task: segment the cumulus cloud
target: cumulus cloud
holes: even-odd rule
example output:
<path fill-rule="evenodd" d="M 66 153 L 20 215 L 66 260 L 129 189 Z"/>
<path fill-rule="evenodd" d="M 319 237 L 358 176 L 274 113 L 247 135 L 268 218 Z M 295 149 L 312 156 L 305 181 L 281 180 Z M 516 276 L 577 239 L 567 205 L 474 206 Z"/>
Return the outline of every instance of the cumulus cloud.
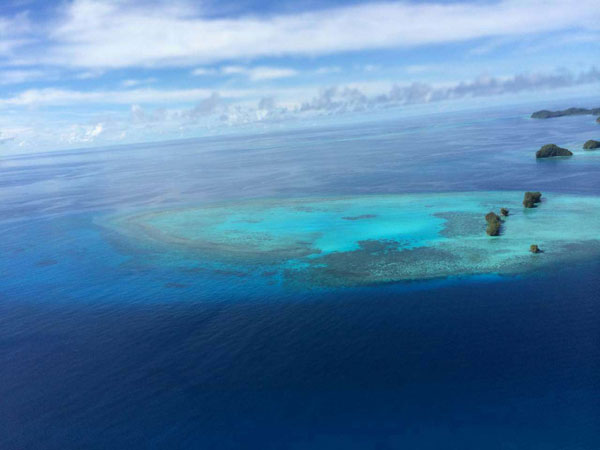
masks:
<path fill-rule="evenodd" d="M 226 107 L 225 101 L 222 98 L 217 92 L 213 92 L 210 96 L 200 101 L 197 105 L 190 109 L 184 110 L 181 114 L 182 117 L 187 118 L 193 120 L 219 112 L 224 110 Z"/>
<path fill-rule="evenodd" d="M 437 101 L 463 99 L 463 98 L 512 94 L 528 91 L 565 88 L 580 85 L 600 82 L 600 71 L 595 66 L 588 70 L 576 74 L 565 70 L 553 73 L 543 73 L 519 74 L 507 77 L 481 76 L 471 81 L 464 81 L 444 86 L 418 82 L 414 82 L 407 85 L 395 85 L 387 92 L 374 95 L 368 95 L 359 89 L 347 87 L 343 88 L 333 87 L 322 90 L 317 96 L 301 104 L 299 111 L 303 112 L 310 111 L 327 113 L 354 112 L 380 107 L 433 102 Z"/>
<path fill-rule="evenodd" d="M 74 125 L 70 127 L 61 134 L 60 139 L 62 142 L 71 143 L 89 143 L 95 141 L 96 138 L 102 134 L 104 127 L 102 123 L 98 123 L 91 125 Z"/>
<path fill-rule="evenodd" d="M 131 120 L 133 124 L 146 124 L 158 122 L 163 121 L 167 118 L 167 113 L 166 109 L 162 108 L 158 108 L 150 111 L 137 104 L 131 106 L 130 111 L 131 116 Z"/>
<path fill-rule="evenodd" d="M 130 116 L 133 124 L 154 124 L 158 122 L 165 124 L 176 122 L 179 124 L 185 123 L 194 122 L 212 115 L 217 115 L 225 113 L 229 107 L 225 99 L 222 98 L 220 94 L 216 92 L 212 92 L 211 94 L 197 102 L 194 106 L 187 108 L 173 109 L 169 110 L 164 108 L 145 108 L 138 104 L 132 105 L 130 109 Z"/>
<path fill-rule="evenodd" d="M 268 56 L 295 55 L 321 55 L 335 52 L 422 45 L 462 41 L 490 37 L 515 36 L 579 28 L 597 30 L 600 16 L 597 0 L 579 0 L 574 8 L 572 0 L 505 0 L 481 3 L 410 3 L 382 2 L 324 9 L 296 14 L 284 14 L 265 16 L 244 16 L 232 18 L 211 18 L 204 16 L 201 7 L 182 2 L 174 2 L 170 8 L 150 8 L 140 3 L 76 0 L 67 4 L 66 12 L 53 23 L 44 39 L 49 45 L 43 52 L 32 56 L 33 61 L 54 65 L 94 68 L 110 68 L 138 66 L 192 65 L 230 60 L 251 59 Z"/>
<path fill-rule="evenodd" d="M 600 70 L 594 67 L 588 70 L 575 74 L 565 70 L 552 73 L 519 74 L 507 77 L 481 76 L 473 80 L 441 85 L 418 82 L 401 85 L 395 84 L 387 89 L 372 92 L 356 86 L 334 86 L 323 89 L 308 99 L 279 105 L 274 96 L 263 96 L 255 103 L 229 103 L 216 93 L 205 99 L 194 108 L 182 110 L 171 115 L 170 118 L 190 118 L 197 119 L 212 116 L 218 116 L 222 122 L 231 125 L 245 124 L 259 122 L 277 122 L 297 118 L 325 115 L 333 115 L 382 109 L 397 106 L 510 94 L 540 90 L 558 89 L 600 82 Z"/>

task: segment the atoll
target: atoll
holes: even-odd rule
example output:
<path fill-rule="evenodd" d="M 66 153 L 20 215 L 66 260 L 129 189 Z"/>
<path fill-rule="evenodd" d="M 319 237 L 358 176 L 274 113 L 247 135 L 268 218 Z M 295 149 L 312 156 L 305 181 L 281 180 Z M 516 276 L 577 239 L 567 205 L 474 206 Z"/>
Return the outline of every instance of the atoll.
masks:
<path fill-rule="evenodd" d="M 118 245 L 145 264 L 169 264 L 181 257 L 188 258 L 199 266 L 195 269 L 236 277 L 248 271 L 277 273 L 277 280 L 290 285 L 346 286 L 485 274 L 517 274 L 540 269 L 548 264 L 563 263 L 600 255 L 600 197 L 551 194 L 551 206 L 517 211 L 511 206 L 522 200 L 523 191 L 485 192 L 353 196 L 255 200 L 170 209 L 129 212 L 99 216 L 94 220 L 98 225 L 110 231 Z M 489 220 L 499 226 L 500 237 L 489 237 L 483 233 L 484 211 L 494 211 Z M 511 209 L 511 216 L 504 221 L 498 220 L 500 204 Z M 542 258 L 529 252 L 531 243 L 539 245 Z M 528 195 L 531 202 L 540 200 L 541 194 L 534 192 Z M 366 215 L 376 216 L 365 220 L 346 220 Z"/>

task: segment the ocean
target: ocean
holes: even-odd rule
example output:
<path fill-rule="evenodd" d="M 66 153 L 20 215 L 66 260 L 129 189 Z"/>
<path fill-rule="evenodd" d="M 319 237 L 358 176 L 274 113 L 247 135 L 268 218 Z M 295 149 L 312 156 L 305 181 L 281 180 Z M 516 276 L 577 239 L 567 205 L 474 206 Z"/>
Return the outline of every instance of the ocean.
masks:
<path fill-rule="evenodd" d="M 347 228 L 321 242 L 320 254 L 352 250 L 349 234 L 362 233 L 371 240 L 377 227 L 365 228 L 354 219 L 370 218 L 368 207 L 400 196 L 408 225 L 420 199 L 468 193 L 482 199 L 496 191 L 520 198 L 526 189 L 545 192 L 546 227 L 558 236 L 587 232 L 592 222 L 551 220 L 552 194 L 594 199 L 600 195 L 600 153 L 580 150 L 584 140 L 600 138 L 600 127 L 591 115 L 538 120 L 528 118 L 536 104 L 403 117 L 345 125 L 137 145 L 2 156 L 0 167 L 0 448 L 10 450 L 41 449 L 498 449 L 600 449 L 600 259 L 595 252 L 557 260 L 523 271 L 456 274 L 415 279 L 368 278 L 338 271 L 326 276 L 297 276 L 307 244 L 285 249 L 295 256 L 278 260 L 290 230 L 322 238 L 328 209 L 317 223 L 296 221 L 296 215 L 277 223 L 279 244 L 265 252 L 271 234 L 248 251 L 247 234 L 231 235 L 206 214 L 200 222 L 160 218 L 161 212 L 229 205 L 226 212 L 258 204 L 262 209 L 247 208 L 246 229 L 258 234 L 258 220 L 278 215 L 263 206 L 338 200 L 363 208 L 346 219 Z M 166 235 L 166 227 L 217 240 L 237 257 L 220 258 Z M 133 232 L 122 233 L 118 221 L 149 213 L 161 241 L 148 244 Z M 572 158 L 537 162 L 534 151 L 549 142 L 574 150 Z M 441 219 L 426 223 L 413 247 L 432 240 Z M 552 247 L 540 257 L 553 258 Z M 409 241 L 411 228 L 402 228 Z"/>

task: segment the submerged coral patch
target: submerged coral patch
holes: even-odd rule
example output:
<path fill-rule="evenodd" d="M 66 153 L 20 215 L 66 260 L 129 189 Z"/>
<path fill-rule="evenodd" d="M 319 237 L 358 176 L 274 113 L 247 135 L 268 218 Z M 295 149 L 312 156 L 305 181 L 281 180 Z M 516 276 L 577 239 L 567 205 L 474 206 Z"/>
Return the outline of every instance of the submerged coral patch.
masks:
<path fill-rule="evenodd" d="M 353 221 L 354 220 L 361 220 L 374 218 L 377 216 L 373 214 L 362 214 L 364 215 L 354 216 L 348 216 L 342 217 L 342 219 L 347 220 Z"/>

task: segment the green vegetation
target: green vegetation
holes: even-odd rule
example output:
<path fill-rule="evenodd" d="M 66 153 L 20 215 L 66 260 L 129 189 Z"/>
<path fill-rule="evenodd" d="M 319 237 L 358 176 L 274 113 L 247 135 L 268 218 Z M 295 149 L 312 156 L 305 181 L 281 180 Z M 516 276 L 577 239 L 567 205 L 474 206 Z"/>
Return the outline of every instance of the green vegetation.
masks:
<path fill-rule="evenodd" d="M 540 253 L 541 251 L 538 246 L 539 245 L 533 244 L 530 247 L 530 252 L 533 253 Z"/>
<path fill-rule="evenodd" d="M 583 146 L 583 149 L 588 150 L 592 150 L 600 148 L 600 141 L 593 140 L 589 140 L 585 142 Z"/>
<path fill-rule="evenodd" d="M 574 154 L 566 148 L 561 148 L 554 144 L 546 144 L 539 149 L 536 153 L 536 158 L 545 158 L 561 156 L 571 156 Z"/>
<path fill-rule="evenodd" d="M 524 195 L 523 205 L 527 208 L 531 208 L 535 207 L 535 204 L 540 203 L 542 194 L 541 192 L 535 192 L 527 191 Z"/>
<path fill-rule="evenodd" d="M 486 233 L 491 236 L 497 236 L 500 234 L 501 222 L 500 217 L 493 212 L 489 212 L 491 213 L 486 214 L 485 218 L 487 223 Z"/>

